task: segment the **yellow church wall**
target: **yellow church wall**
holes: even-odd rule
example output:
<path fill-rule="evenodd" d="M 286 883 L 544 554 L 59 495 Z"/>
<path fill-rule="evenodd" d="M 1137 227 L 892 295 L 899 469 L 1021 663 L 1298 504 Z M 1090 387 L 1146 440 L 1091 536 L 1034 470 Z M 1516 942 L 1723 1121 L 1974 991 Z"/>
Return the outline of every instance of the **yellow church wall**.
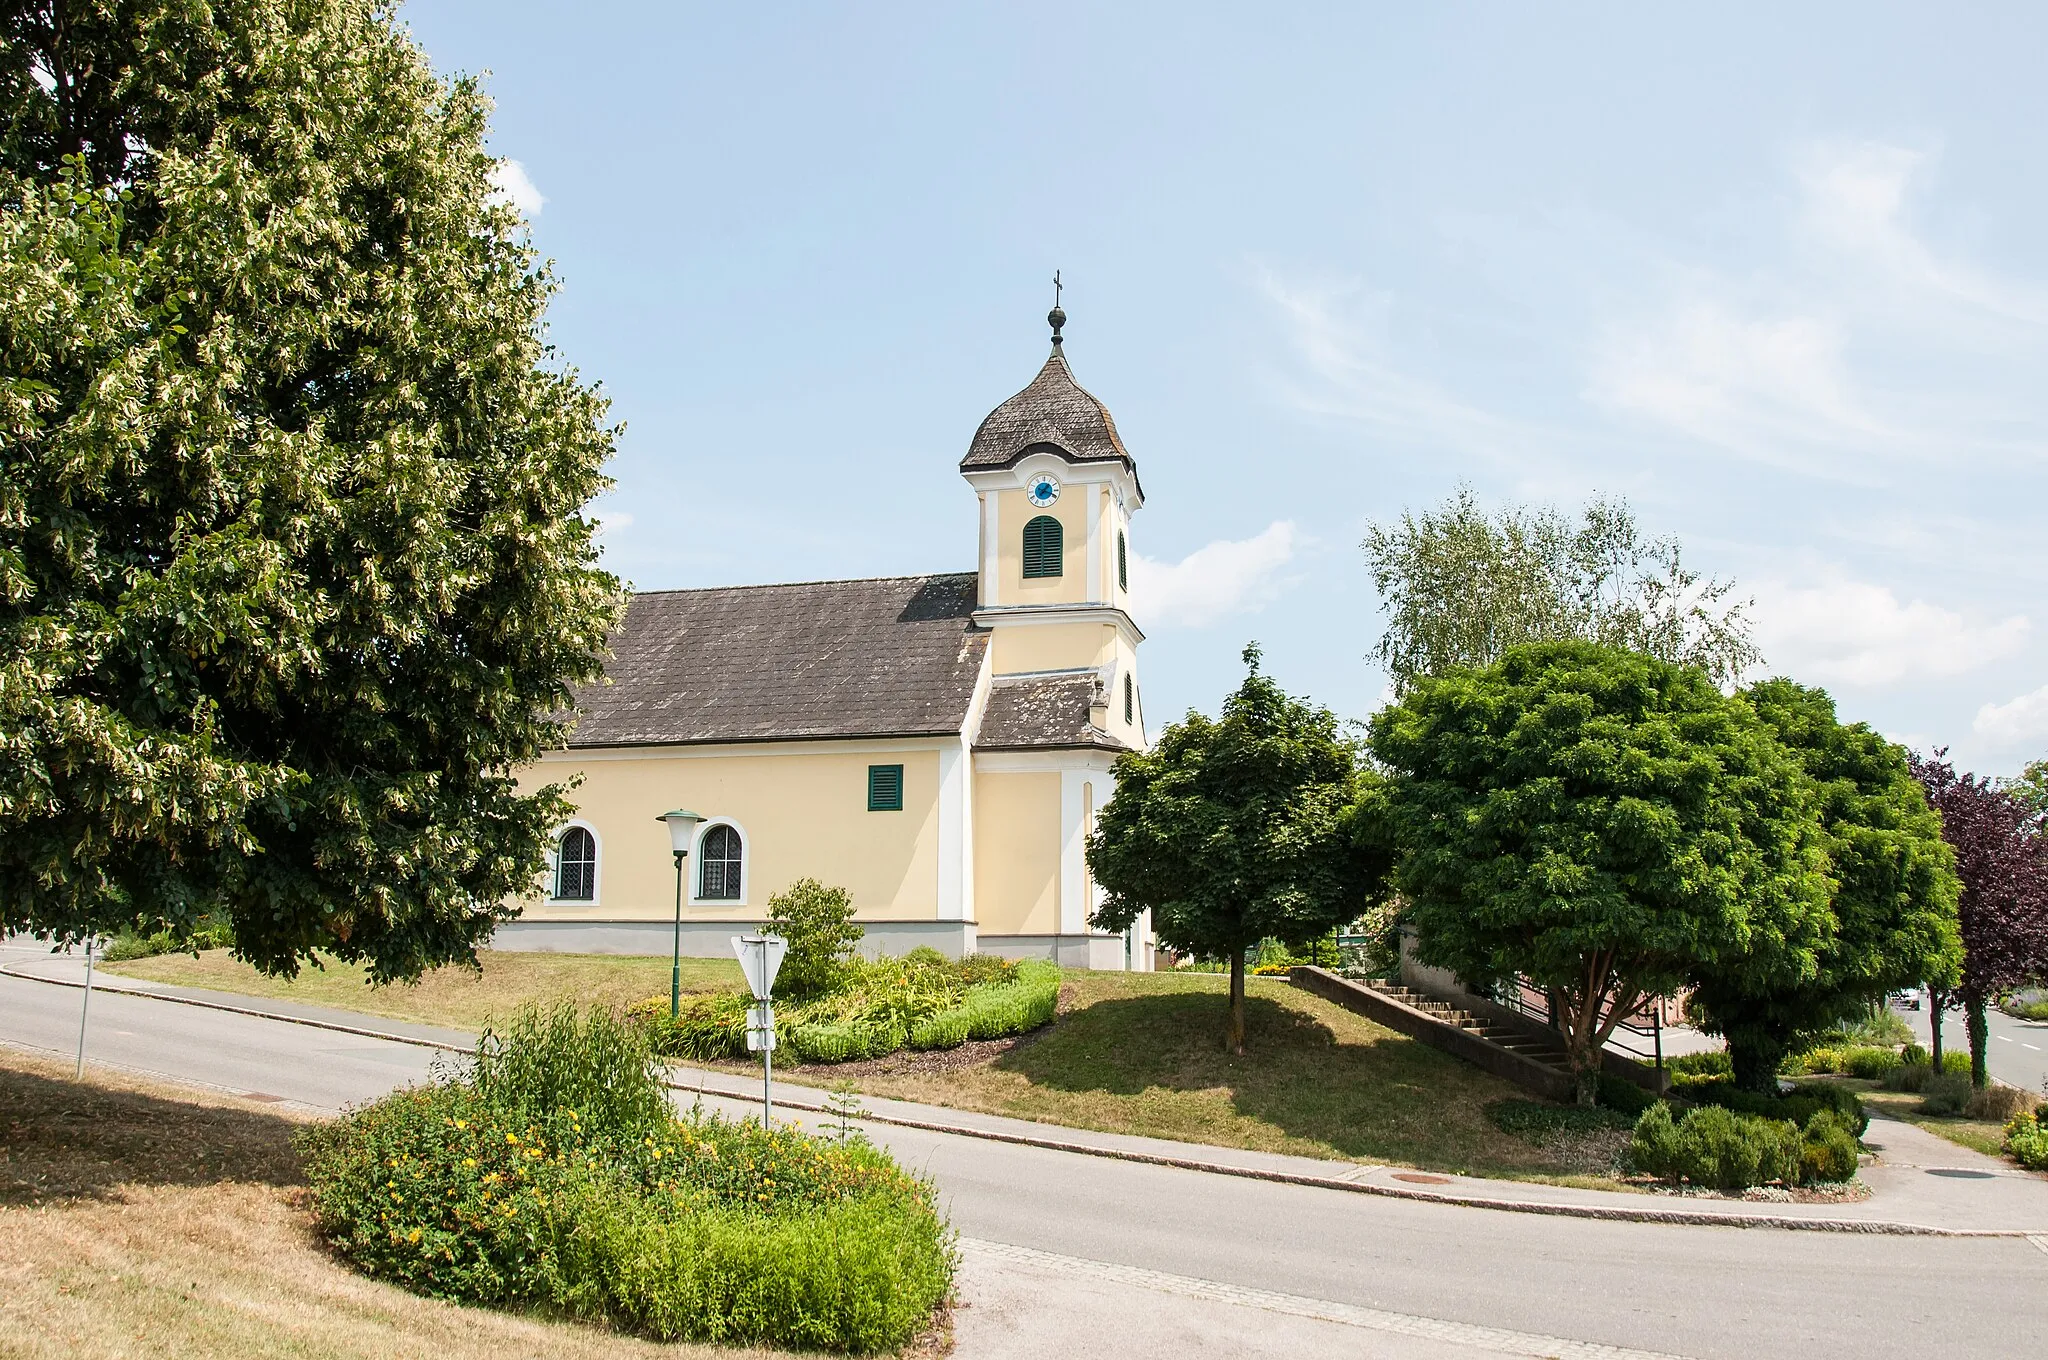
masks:
<path fill-rule="evenodd" d="M 1058 772 L 977 772 L 975 776 L 975 914 L 981 935 L 1054 934 L 1058 932 L 1058 899 L 1061 778 Z"/>
<path fill-rule="evenodd" d="M 1031 504 L 1023 490 L 996 491 L 997 511 L 999 597 L 1002 604 L 1080 603 L 1088 600 L 1087 569 L 1088 564 L 1086 494 L 1063 494 L 1052 507 L 1042 509 Z M 1054 516 L 1062 525 L 1062 576 L 1055 578 L 1024 578 L 1022 574 L 1022 533 L 1027 521 L 1041 514 Z M 1076 487 L 1074 493 L 1087 493 L 1091 488 Z"/>
<path fill-rule="evenodd" d="M 1116 641 L 1116 627 L 1103 623 L 1074 623 L 1070 624 L 1009 624 L 995 629 L 991 641 L 991 673 L 998 675 L 1101 665 L 1111 659 Z"/>
<path fill-rule="evenodd" d="M 854 752 L 691 754 L 617 758 L 553 757 L 521 778 L 528 787 L 583 775 L 583 785 L 569 792 L 577 820 L 593 828 L 599 840 L 597 903 L 528 902 L 523 916 L 538 921 L 669 919 L 674 911 L 674 869 L 668 830 L 656 818 L 676 807 L 735 822 L 744 836 L 744 901 L 685 902 L 685 918 L 751 919 L 764 917 L 769 896 L 804 875 L 848 889 L 861 919 L 936 919 L 938 912 L 938 751 L 931 749 L 893 750 L 870 748 Z M 868 766 L 898 763 L 904 766 L 903 812 L 867 811 Z M 694 852 L 686 892 L 697 884 Z"/>

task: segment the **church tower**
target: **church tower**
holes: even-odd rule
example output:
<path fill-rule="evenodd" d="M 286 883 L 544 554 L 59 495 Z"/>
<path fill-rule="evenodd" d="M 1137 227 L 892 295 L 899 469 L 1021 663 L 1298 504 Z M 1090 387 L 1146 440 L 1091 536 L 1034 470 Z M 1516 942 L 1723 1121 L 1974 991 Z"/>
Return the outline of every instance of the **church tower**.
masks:
<path fill-rule="evenodd" d="M 994 677 L 1092 675 L 1098 684 L 1093 719 L 1116 745 L 1145 745 L 1142 703 L 1134 662 L 1142 635 L 1129 615 L 1130 518 L 1144 503 L 1136 468 L 1105 405 L 1075 381 L 1065 356 L 1062 332 L 1067 316 L 1058 305 L 1049 314 L 1051 353 L 1033 381 L 990 413 L 974 435 L 959 470 L 980 498 L 980 547 L 975 624 L 990 629 L 991 672 Z"/>

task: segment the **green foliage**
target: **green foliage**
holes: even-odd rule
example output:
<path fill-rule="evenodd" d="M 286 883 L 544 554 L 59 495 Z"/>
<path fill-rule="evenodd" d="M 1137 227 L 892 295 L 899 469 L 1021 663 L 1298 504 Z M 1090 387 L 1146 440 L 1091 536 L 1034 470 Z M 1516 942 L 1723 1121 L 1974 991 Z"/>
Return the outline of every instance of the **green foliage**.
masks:
<path fill-rule="evenodd" d="M 1790 1121 L 1803 1126 L 1816 1113 L 1825 1110 L 1837 1116 L 1859 1138 L 1868 1126 L 1868 1114 L 1855 1092 L 1840 1084 L 1822 1081 L 1805 1084 L 1788 1093 L 1760 1093 L 1736 1086 L 1729 1072 L 1698 1074 L 1674 1074 L 1671 1094 L 1701 1105 L 1714 1105 L 1755 1116 Z"/>
<path fill-rule="evenodd" d="M 1838 1073 L 1844 1071 L 1845 1051 L 1835 1047 L 1819 1047 L 1787 1058 L 1778 1070 L 1792 1075 L 1805 1074 L 1810 1075 Z"/>
<path fill-rule="evenodd" d="M 897 1347 L 921 1330 L 949 1290 L 955 1261 L 949 1230 L 936 1210 L 932 1189 L 863 1142 L 813 1139 L 797 1131 L 715 1119 L 673 1120 L 633 1028 L 599 1013 L 583 1019 L 569 1011 L 526 1015 L 479 1044 L 472 1073 L 386 1098 L 300 1135 L 319 1231 L 337 1251 L 367 1273 L 424 1294 L 476 1303 L 534 1308 L 605 1323 L 658 1338 L 868 1351 Z"/>
<path fill-rule="evenodd" d="M 474 79 L 439 80 L 389 6 L 363 0 L 65 7 L 10 21 L 0 158 L 0 780 L 0 930 L 103 935 L 162 921 L 181 940 L 202 913 L 225 914 L 242 958 L 287 975 L 316 952 L 367 964 L 380 982 L 466 961 L 539 881 L 549 834 L 570 812 L 559 785 L 520 789 L 516 773 L 565 740 L 573 684 L 596 678 L 622 596 L 601 568 L 584 506 L 607 486 L 606 400 L 548 348 L 544 314 L 555 287 L 514 210 L 492 194 L 487 102 Z"/>
<path fill-rule="evenodd" d="M 1773 1182 L 1796 1183 L 1800 1175 L 1802 1144 L 1799 1126 L 1789 1121 L 1739 1114 L 1718 1106 L 1702 1106 L 1674 1120 L 1669 1104 L 1659 1102 L 1643 1113 L 1635 1125 L 1630 1146 L 1630 1161 L 1638 1172 L 1674 1182 L 1687 1182 L 1728 1192 Z"/>
<path fill-rule="evenodd" d="M 1671 993 L 1705 966 L 1764 987 L 1808 975 L 1828 921 L 1826 860 L 1814 838 L 1807 777 L 1748 705 L 1720 694 L 1704 673 L 1587 642 L 1515 647 L 1490 668 L 1423 680 L 1371 722 L 1371 750 L 1395 775 L 1363 818 L 1381 824 L 1380 838 L 1402 848 L 1396 878 L 1423 959 L 1478 985 L 1523 972 L 1551 995 L 1584 1101 L 1591 1099 L 1599 1052 L 1614 1023 L 1647 997 Z"/>
<path fill-rule="evenodd" d="M 1913 1032 L 1903 1019 L 1881 1002 L 1877 1002 L 1853 1017 L 1840 1020 L 1832 1033 L 1834 1041 L 1855 1046 L 1898 1048 L 1913 1042 Z"/>
<path fill-rule="evenodd" d="M 1153 749 L 1121 753 L 1115 762 L 1116 792 L 1103 809 L 1087 849 L 1088 865 L 1107 896 L 1091 922 L 1100 931 L 1125 931 L 1147 910 L 1160 943 L 1175 950 L 1237 960 L 1268 936 L 1284 944 L 1304 945 L 1356 915 L 1382 884 L 1387 856 L 1353 834 L 1346 818 L 1366 782 L 1355 744 L 1342 736 L 1334 714 L 1291 697 L 1258 669 L 1257 647 L 1245 649 L 1248 674 L 1215 722 L 1195 712 L 1167 728 Z M 1242 987 L 1232 986 L 1229 1047 L 1243 1049 Z"/>
<path fill-rule="evenodd" d="M 1961 1072 L 1945 1071 L 1926 1076 L 1918 1088 L 1921 1098 L 1920 1113 L 1941 1116 L 1955 1116 L 1961 1114 L 1975 1091 L 1967 1069 Z"/>
<path fill-rule="evenodd" d="M 1966 1051 L 1948 1051 L 1943 1054 L 1940 1072 L 1936 1070 L 1923 1049 L 1916 1060 L 1906 1060 L 1882 1079 L 1888 1089 L 1919 1093 L 1940 1076 L 1959 1076 L 1967 1078 L 1971 1075 L 1971 1055 Z"/>
<path fill-rule="evenodd" d="M 798 1001 L 832 992 L 839 984 L 865 931 L 853 922 L 854 909 L 849 892 L 840 887 L 828 887 L 806 876 L 770 898 L 766 930 L 787 940 L 788 946 L 776 979 L 776 994 Z"/>
<path fill-rule="evenodd" d="M 1892 1049 L 1877 1047 L 1851 1049 L 1844 1056 L 1841 1071 L 1850 1076 L 1866 1080 L 1881 1081 L 1904 1065 L 1901 1056 Z"/>
<path fill-rule="evenodd" d="M 1799 1172 L 1801 1181 L 1807 1184 L 1848 1181 L 1856 1175 L 1860 1151 L 1856 1135 L 1842 1118 L 1832 1111 L 1822 1110 L 1814 1113 L 1807 1121 L 1801 1133 Z"/>
<path fill-rule="evenodd" d="M 849 960 L 839 965 L 836 991 L 777 1009 L 780 1041 L 799 1062 L 834 1063 L 881 1057 L 907 1046 L 920 1049 L 951 1049 L 971 1039 L 990 1039 L 1023 1033 L 1050 1022 L 1057 1007 L 1060 970 L 1050 962 L 1030 961 L 1020 964 L 981 954 L 954 962 L 929 949 L 897 959 Z M 735 993 L 686 999 L 678 1018 L 670 1022 L 667 997 L 649 998 L 629 1008 L 629 1017 L 644 1029 L 654 1050 L 666 1056 L 697 1060 L 744 1058 L 746 997 Z"/>
<path fill-rule="evenodd" d="M 189 932 L 181 935 L 168 924 L 146 935 L 126 928 L 107 943 L 100 957 L 107 962 L 121 962 L 176 952 L 231 948 L 235 941 L 230 923 L 210 916 L 199 916 L 188 923 L 181 922 Z"/>
<path fill-rule="evenodd" d="M 746 1056 L 745 1038 L 748 997 L 738 993 L 725 993 L 685 998 L 672 1018 L 669 996 L 649 997 L 628 1007 L 627 1018 L 644 1028 L 651 1051 L 663 1056 L 698 1061 L 738 1058 Z"/>
<path fill-rule="evenodd" d="M 1902 1066 L 1927 1065 L 1932 1061 L 1928 1050 L 1916 1043 L 1908 1043 L 1899 1052 Z"/>
<path fill-rule="evenodd" d="M 2027 1001 L 2010 1000 L 2001 1004 L 2000 1009 L 2009 1015 L 2022 1020 L 2037 1021 L 2048 1020 L 2048 996 Z"/>
<path fill-rule="evenodd" d="M 1672 1072 L 1674 1079 L 1691 1080 L 1706 1078 L 1732 1078 L 1733 1072 L 1731 1060 L 1725 1050 L 1716 1049 L 1673 1057 L 1666 1060 L 1666 1068 Z"/>
<path fill-rule="evenodd" d="M 2025 1112 L 2014 1117 L 2004 1128 L 2003 1150 L 2027 1169 L 2039 1171 L 2048 1169 L 2048 1128 L 2041 1124 L 2038 1112 Z"/>
<path fill-rule="evenodd" d="M 1657 1101 L 1657 1097 L 1645 1088 L 1624 1078 L 1603 1072 L 1598 1077 L 1597 1094 L 1599 1105 L 1632 1117 L 1638 1115 Z"/>
<path fill-rule="evenodd" d="M 1401 694 L 1423 677 L 1445 675 L 1454 668 L 1490 666 L 1518 644 L 1576 640 L 1597 642 L 1704 669 L 1716 684 L 1730 684 L 1762 658 L 1750 641 L 1745 603 L 1725 604 L 1733 584 L 1702 578 L 1684 567 L 1676 538 L 1642 539 L 1626 501 L 1597 499 L 1586 506 L 1577 525 L 1554 508 L 1509 507 L 1492 517 L 1480 510 L 1470 487 L 1462 487 L 1441 508 L 1419 516 L 1405 512 L 1398 525 L 1372 524 L 1363 547 L 1389 622 L 1374 652 Z"/>
<path fill-rule="evenodd" d="M 1487 1119 L 1503 1132 L 1540 1143 L 1559 1135 L 1632 1128 L 1636 1114 L 1602 1106 L 1563 1106 L 1520 1099 L 1505 1099 L 1491 1102 L 1485 1108 Z"/>
<path fill-rule="evenodd" d="M 1739 1084 L 1766 1091 L 1800 1036 L 1852 1020 L 1868 1021 L 1872 1008 L 1894 989 L 1955 976 L 1963 956 L 1957 921 L 1959 885 L 1952 852 L 1905 751 L 1864 724 L 1842 725 L 1825 691 L 1774 678 L 1751 687 L 1742 696 L 1801 766 L 1813 786 L 1813 811 L 1835 889 L 1818 935 L 1797 971 L 1758 971 L 1745 960 L 1701 959 L 1691 1003 L 1706 1029 L 1727 1035 Z"/>

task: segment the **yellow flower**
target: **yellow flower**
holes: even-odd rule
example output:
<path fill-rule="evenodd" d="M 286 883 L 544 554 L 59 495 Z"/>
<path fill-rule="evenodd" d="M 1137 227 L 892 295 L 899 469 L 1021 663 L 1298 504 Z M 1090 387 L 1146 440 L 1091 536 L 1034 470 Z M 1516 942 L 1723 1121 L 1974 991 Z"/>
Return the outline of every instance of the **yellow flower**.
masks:
<path fill-rule="evenodd" d="M 455 1127 L 459 1130 L 466 1129 L 467 1125 L 465 1120 L 458 1119 L 453 1121 Z"/>
<path fill-rule="evenodd" d="M 473 1168 L 477 1166 L 476 1158 L 465 1158 L 463 1164 L 466 1167 Z"/>
<path fill-rule="evenodd" d="M 506 1140 L 509 1144 L 516 1145 L 520 1141 L 517 1135 L 508 1132 L 506 1136 Z"/>
<path fill-rule="evenodd" d="M 408 1241 L 415 1244 L 419 1242 L 423 1233 L 420 1228 L 415 1227 L 408 1236 Z"/>

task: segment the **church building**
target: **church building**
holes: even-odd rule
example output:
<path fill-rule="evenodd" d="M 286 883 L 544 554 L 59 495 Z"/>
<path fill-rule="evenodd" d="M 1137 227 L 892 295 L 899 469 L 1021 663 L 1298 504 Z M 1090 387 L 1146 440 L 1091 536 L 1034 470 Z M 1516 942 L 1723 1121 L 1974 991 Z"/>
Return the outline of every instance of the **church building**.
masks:
<path fill-rule="evenodd" d="M 983 420 L 958 467 L 979 502 L 980 561 L 967 573 L 636 593 L 613 640 L 605 682 L 581 689 L 568 747 L 545 757 L 531 777 L 549 783 L 580 775 L 574 819 L 558 830 L 546 893 L 498 932 L 496 948 L 659 955 L 670 952 L 677 884 L 664 812 L 685 808 L 702 816 L 683 869 L 683 952 L 703 957 L 729 954 L 729 938 L 764 919 L 770 896 L 804 876 L 849 890 L 870 952 L 932 946 L 951 956 L 980 951 L 1092 968 L 1150 969 L 1154 953 L 1148 920 L 1122 935 L 1093 931 L 1088 918 L 1101 897 L 1085 863 L 1084 843 L 1113 788 L 1113 757 L 1146 741 L 1136 653 L 1143 637 L 1128 612 L 1129 520 L 1144 502 L 1136 468 L 1105 406 L 1073 379 L 1062 346 L 1063 311 L 1054 308 L 1051 355 L 1031 383 Z"/>

